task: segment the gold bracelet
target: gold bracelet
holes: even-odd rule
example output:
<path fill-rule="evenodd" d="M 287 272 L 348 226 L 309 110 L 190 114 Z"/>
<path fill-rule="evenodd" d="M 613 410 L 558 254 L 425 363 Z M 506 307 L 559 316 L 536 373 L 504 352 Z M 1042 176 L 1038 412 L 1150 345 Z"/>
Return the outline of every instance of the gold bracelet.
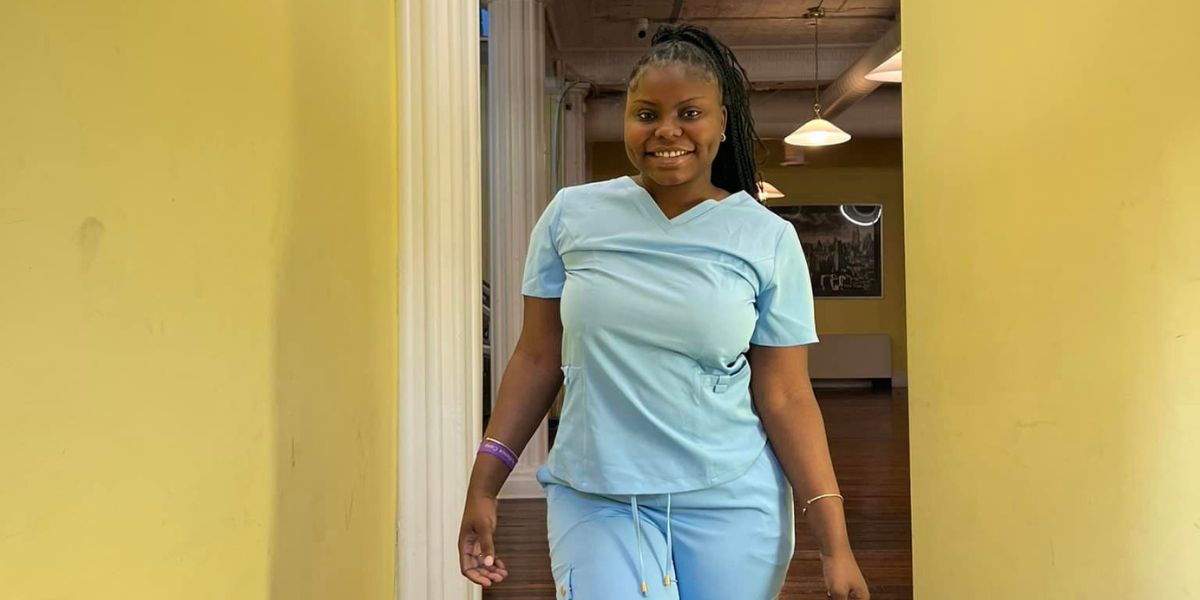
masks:
<path fill-rule="evenodd" d="M 841 494 L 835 493 L 828 493 L 826 494 L 818 495 L 813 498 L 806 501 L 806 506 L 802 508 L 802 517 L 806 516 L 807 509 L 807 505 L 811 504 L 815 501 L 825 497 L 836 497 L 841 498 L 844 504 L 844 498 Z"/>
<path fill-rule="evenodd" d="M 503 447 L 513 453 L 514 456 L 518 454 L 508 446 L 500 441 L 490 437 L 486 437 L 485 440 L 491 441 Z"/>

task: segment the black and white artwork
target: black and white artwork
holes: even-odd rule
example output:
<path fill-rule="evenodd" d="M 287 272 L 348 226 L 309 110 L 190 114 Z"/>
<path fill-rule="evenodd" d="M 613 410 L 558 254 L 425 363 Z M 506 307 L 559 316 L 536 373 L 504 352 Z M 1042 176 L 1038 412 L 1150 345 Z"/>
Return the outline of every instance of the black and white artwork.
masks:
<path fill-rule="evenodd" d="M 770 209 L 793 224 L 803 247 L 811 277 L 814 297 L 839 298 L 882 298 L 881 248 L 882 205 L 825 205 L 779 206 Z"/>

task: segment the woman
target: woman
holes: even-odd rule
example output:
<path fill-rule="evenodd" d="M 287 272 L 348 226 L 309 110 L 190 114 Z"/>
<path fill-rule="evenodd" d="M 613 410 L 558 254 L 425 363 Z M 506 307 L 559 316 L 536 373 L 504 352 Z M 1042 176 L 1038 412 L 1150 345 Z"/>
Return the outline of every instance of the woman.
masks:
<path fill-rule="evenodd" d="M 848 543 L 842 503 L 827 446 L 822 418 L 807 376 L 806 344 L 816 342 L 811 289 L 802 249 L 793 227 L 756 201 L 758 183 L 746 75 L 729 49 L 700 27 L 662 27 L 630 77 L 625 111 L 624 148 L 640 175 L 562 189 L 535 225 L 525 268 L 523 330 L 501 384 L 495 409 L 471 476 L 459 539 L 462 574 L 484 587 L 503 581 L 509 572 L 493 548 L 498 491 L 565 380 L 566 398 L 555 445 L 537 477 L 547 494 L 549 543 L 557 597 L 578 600 L 767 600 L 779 594 L 794 548 L 793 487 L 806 501 L 805 514 L 819 541 L 828 596 L 868 600 L 868 589 Z"/>

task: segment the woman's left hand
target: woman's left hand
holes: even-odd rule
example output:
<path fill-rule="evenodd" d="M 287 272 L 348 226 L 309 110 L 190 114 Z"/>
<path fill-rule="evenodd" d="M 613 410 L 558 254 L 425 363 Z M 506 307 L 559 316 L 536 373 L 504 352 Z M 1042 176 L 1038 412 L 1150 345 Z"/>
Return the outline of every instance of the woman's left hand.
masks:
<path fill-rule="evenodd" d="M 834 600 L 869 600 L 870 595 L 864 578 L 851 551 L 847 549 L 831 555 L 821 554 L 823 573 L 827 589 L 827 595 Z"/>

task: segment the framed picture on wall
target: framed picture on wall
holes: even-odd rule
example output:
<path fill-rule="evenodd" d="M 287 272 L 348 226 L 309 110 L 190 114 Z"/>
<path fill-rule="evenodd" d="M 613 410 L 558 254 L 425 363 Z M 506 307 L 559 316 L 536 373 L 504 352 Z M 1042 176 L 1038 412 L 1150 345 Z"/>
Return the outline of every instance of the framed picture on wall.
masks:
<path fill-rule="evenodd" d="M 793 224 L 803 247 L 811 278 L 814 297 L 833 298 L 882 298 L 882 206 L 877 204 L 847 205 L 810 205 L 769 207 L 772 211 Z"/>

